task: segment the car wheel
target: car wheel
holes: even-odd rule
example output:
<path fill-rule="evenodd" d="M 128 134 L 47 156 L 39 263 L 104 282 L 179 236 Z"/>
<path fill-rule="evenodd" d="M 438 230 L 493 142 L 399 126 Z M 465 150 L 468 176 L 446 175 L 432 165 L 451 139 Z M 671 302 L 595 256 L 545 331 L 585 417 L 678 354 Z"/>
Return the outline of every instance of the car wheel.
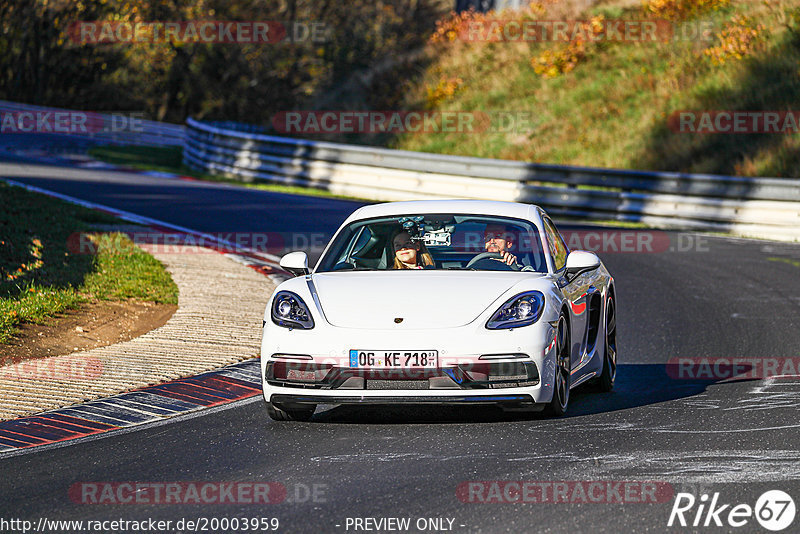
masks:
<path fill-rule="evenodd" d="M 553 416 L 561 416 L 566 413 L 569 401 L 571 376 L 571 352 L 569 332 L 565 318 L 562 315 L 559 319 L 556 334 L 556 366 L 555 371 L 553 396 L 551 401 L 546 408 L 546 414 Z"/>
<path fill-rule="evenodd" d="M 597 383 L 599 390 L 603 392 L 608 392 L 613 389 L 616 375 L 617 363 L 616 315 L 614 301 L 609 297 L 607 303 L 605 333 L 605 353 L 602 373 Z"/>
<path fill-rule="evenodd" d="M 314 414 L 316 409 L 316 405 L 310 405 L 306 406 L 289 408 L 285 407 L 279 407 L 270 402 L 267 402 L 267 411 L 270 418 L 276 421 L 309 421 Z"/>

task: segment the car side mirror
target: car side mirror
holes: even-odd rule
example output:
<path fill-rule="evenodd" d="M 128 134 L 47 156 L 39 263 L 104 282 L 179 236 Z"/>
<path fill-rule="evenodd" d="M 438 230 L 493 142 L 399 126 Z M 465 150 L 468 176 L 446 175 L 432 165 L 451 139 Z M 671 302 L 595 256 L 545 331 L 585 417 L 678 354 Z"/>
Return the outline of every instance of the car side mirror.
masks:
<path fill-rule="evenodd" d="M 573 278 L 583 273 L 597 269 L 601 264 L 599 257 L 595 254 L 591 252 L 575 250 L 569 253 L 566 262 L 566 274 L 568 278 Z"/>
<path fill-rule="evenodd" d="M 296 251 L 285 255 L 281 258 L 279 263 L 280 267 L 287 271 L 295 276 L 300 276 L 309 274 L 308 262 L 308 258 L 306 253 L 302 251 Z"/>

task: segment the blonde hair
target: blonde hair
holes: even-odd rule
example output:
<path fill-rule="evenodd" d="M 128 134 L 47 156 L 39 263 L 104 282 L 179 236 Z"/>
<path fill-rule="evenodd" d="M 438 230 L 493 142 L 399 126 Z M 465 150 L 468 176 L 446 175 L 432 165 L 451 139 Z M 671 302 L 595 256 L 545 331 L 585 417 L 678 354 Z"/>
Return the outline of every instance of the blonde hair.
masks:
<path fill-rule="evenodd" d="M 420 258 L 421 258 L 423 266 L 433 266 L 435 263 L 431 255 L 422 241 L 418 241 L 419 247 L 417 254 L 416 264 L 420 266 Z M 401 232 L 410 233 L 406 230 L 401 228 L 393 232 L 390 241 L 394 257 L 394 263 L 391 269 L 411 269 L 403 263 L 397 256 L 397 252 L 394 248 L 394 240 Z"/>

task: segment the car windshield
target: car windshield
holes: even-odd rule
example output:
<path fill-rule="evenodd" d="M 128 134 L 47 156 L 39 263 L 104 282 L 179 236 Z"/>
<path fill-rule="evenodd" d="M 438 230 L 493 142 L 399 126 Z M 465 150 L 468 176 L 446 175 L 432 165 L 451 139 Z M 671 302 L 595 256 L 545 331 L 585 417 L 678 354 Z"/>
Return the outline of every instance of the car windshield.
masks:
<path fill-rule="evenodd" d="M 470 214 L 410 214 L 356 221 L 343 229 L 319 262 L 316 272 L 349 271 L 377 271 L 397 269 L 422 269 L 548 272 L 538 229 L 534 224 L 523 220 L 494 216 Z"/>

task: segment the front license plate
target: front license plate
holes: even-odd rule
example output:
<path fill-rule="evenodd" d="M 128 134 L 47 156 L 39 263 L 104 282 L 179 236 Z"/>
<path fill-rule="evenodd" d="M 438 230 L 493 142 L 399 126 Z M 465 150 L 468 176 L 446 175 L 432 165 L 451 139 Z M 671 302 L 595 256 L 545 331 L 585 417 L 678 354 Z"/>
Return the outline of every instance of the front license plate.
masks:
<path fill-rule="evenodd" d="M 349 351 L 349 367 L 354 368 L 375 369 L 373 368 L 388 369 L 427 368 L 436 368 L 438 363 L 438 351 L 429 350 L 417 351 L 390 351 L 354 350 Z"/>

